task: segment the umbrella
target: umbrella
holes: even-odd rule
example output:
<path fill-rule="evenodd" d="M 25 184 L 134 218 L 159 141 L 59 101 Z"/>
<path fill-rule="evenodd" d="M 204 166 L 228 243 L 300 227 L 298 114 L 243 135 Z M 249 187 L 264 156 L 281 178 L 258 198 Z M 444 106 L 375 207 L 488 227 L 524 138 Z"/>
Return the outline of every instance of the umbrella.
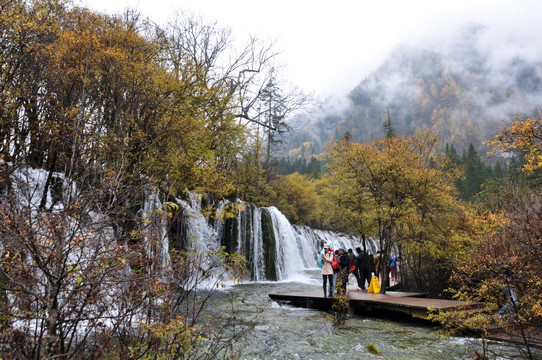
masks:
<path fill-rule="evenodd" d="M 318 265 L 321 269 L 323 265 L 322 261 L 322 257 L 325 249 L 323 248 L 322 248 L 318 256 Z M 334 251 L 333 247 L 333 245 L 334 247 L 333 242 L 329 242 L 331 243 L 326 243 L 330 246 L 330 250 L 333 252 Z"/>

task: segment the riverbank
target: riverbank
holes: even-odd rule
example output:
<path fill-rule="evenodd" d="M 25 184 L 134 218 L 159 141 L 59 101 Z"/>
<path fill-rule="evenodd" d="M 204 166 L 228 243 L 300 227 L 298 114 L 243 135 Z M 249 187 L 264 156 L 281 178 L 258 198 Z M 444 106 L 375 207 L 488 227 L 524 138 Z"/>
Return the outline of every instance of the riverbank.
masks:
<path fill-rule="evenodd" d="M 241 298 L 240 315 L 248 320 L 258 313 L 251 332 L 239 342 L 243 360 L 296 359 L 327 360 L 331 358 L 346 359 L 435 359 L 473 359 L 473 352 L 481 349 L 481 339 L 465 337 L 444 337 L 437 331 L 438 327 L 426 322 L 410 321 L 400 316 L 389 318 L 381 317 L 348 315 L 344 328 L 334 326 L 334 317 L 332 311 L 321 311 L 316 309 L 296 307 L 279 303 L 269 298 L 268 293 L 279 293 L 317 291 L 321 289 L 321 276 L 316 269 L 302 273 L 295 281 L 247 283 L 231 287 L 223 296 L 230 293 Z M 502 342 L 489 342 L 489 350 L 506 358 L 521 358 L 521 354 L 515 346 Z M 373 343 L 380 355 L 373 354 L 366 347 Z M 222 306 L 216 303 L 212 306 Z"/>

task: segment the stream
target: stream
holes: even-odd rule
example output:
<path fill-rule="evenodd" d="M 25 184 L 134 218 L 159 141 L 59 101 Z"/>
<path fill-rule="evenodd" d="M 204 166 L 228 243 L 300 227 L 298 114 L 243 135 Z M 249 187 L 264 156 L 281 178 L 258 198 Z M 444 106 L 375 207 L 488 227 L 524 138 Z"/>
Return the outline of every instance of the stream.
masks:
<path fill-rule="evenodd" d="M 293 280 L 278 282 L 255 282 L 232 286 L 224 294 L 231 292 L 242 298 L 241 315 L 249 319 L 261 309 L 255 328 L 237 344 L 243 347 L 243 360 L 286 359 L 321 360 L 340 359 L 475 359 L 475 350 L 482 353 L 481 340 L 461 337 L 446 337 L 439 334 L 436 325 L 388 318 L 349 316 L 344 327 L 335 327 L 333 314 L 328 312 L 282 305 L 270 299 L 268 293 L 292 292 L 321 289 L 321 276 L 318 270 L 310 270 Z M 519 350 L 505 343 L 489 342 L 489 359 L 516 359 L 521 358 Z M 373 343 L 380 354 L 373 354 L 366 347 Z M 542 359 L 542 351 L 538 351 L 537 357 Z"/>

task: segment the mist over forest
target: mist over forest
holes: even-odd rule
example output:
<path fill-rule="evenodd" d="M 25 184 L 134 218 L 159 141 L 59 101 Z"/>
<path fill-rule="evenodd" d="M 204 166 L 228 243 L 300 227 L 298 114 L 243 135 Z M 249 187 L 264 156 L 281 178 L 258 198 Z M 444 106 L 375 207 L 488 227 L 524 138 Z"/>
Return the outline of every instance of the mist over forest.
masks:
<path fill-rule="evenodd" d="M 364 143 L 384 135 L 383 122 L 389 118 L 393 127 L 398 134 L 407 135 L 424 128 L 430 128 L 440 136 L 442 148 L 451 143 L 460 152 L 468 148 L 470 142 L 483 154 L 485 150 L 484 142 L 489 139 L 516 116 L 537 116 L 541 107 L 542 77 L 541 62 L 529 56 L 532 52 L 522 48 L 516 39 L 492 37 L 488 28 L 481 25 L 468 25 L 449 41 L 443 41 L 438 47 L 430 45 L 424 46 L 399 45 L 394 48 L 383 63 L 359 82 L 349 93 L 347 99 L 325 99 L 319 112 L 299 114 L 293 121 L 294 131 L 288 133 L 285 139 L 284 156 L 292 158 L 303 157 L 307 159 L 322 154 L 329 143 L 343 137 L 348 131 L 353 141 Z"/>

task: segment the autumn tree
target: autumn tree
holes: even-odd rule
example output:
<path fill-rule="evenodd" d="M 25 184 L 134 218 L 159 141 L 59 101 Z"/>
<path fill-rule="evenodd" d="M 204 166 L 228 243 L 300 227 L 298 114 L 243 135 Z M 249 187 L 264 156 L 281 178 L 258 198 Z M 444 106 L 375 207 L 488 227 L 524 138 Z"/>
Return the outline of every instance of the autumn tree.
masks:
<path fill-rule="evenodd" d="M 268 191 L 259 192 L 259 188 L 269 188 L 271 154 L 282 133 L 289 130 L 288 121 L 290 116 L 297 111 L 310 105 L 313 98 L 297 88 L 286 85 L 280 78 L 280 73 L 277 61 L 278 52 L 273 49 L 274 43 L 265 43 L 254 37 L 250 37 L 244 47 L 232 57 L 232 30 L 219 27 L 215 24 L 207 24 L 202 19 L 183 14 L 169 24 L 164 30 L 162 35 L 168 45 L 163 49 L 164 58 L 176 77 L 190 84 L 196 84 L 199 90 L 196 105 L 203 103 L 214 105 L 205 112 L 205 131 L 213 136 L 197 146 L 206 148 L 196 154 L 210 154 L 205 164 L 214 164 L 214 173 L 218 176 L 201 178 L 200 183 L 225 176 L 229 179 L 238 179 L 241 183 L 223 181 L 222 186 L 218 188 L 218 182 L 207 187 L 211 189 L 221 189 L 222 194 L 239 196 L 245 194 L 244 200 L 251 201 L 257 197 L 257 202 L 268 201 L 271 195 Z M 206 168 L 201 174 L 208 174 L 210 169 Z M 214 154 L 208 151 L 213 148 Z M 225 153 L 217 153 L 218 149 Z"/>
<path fill-rule="evenodd" d="M 320 190 L 323 195 L 322 203 L 322 207 L 327 210 L 323 217 L 324 225 L 330 228 L 359 236 L 364 239 L 362 247 L 367 252 L 366 236 L 375 234 L 375 226 L 368 216 L 370 209 L 370 205 L 366 200 L 369 195 L 367 194 L 364 180 L 360 179 L 358 182 L 357 174 L 361 177 L 361 173 L 350 166 L 355 165 L 342 156 L 352 156 L 349 152 L 354 150 L 360 144 L 352 143 L 345 137 L 343 140 L 332 147 L 328 155 L 329 157 L 328 169 L 331 175 L 324 177 Z M 349 174 L 345 172 L 345 168 L 349 170 Z M 353 162 L 357 161 L 352 159 Z"/>
<path fill-rule="evenodd" d="M 493 336 L 519 344 L 525 358 L 534 359 L 530 348 L 536 344 L 542 333 L 542 315 L 541 308 L 542 280 L 540 273 L 542 268 L 541 255 L 542 243 L 540 239 L 540 193 L 536 191 L 513 198 L 509 204 L 506 212 L 486 215 L 486 220 L 480 215 L 480 222 L 487 222 L 486 231 L 478 234 L 472 247 L 468 249 L 469 258 L 458 259 L 452 278 L 453 291 L 456 297 L 462 300 L 477 301 L 481 302 L 490 309 L 489 314 L 464 314 L 460 321 L 453 316 L 444 318 L 446 323 L 455 331 L 461 322 L 469 324 L 485 337 Z M 518 295 L 510 312 L 501 317 L 497 316 L 497 311 L 510 300 L 503 290 L 508 287 L 513 289 Z"/>
<path fill-rule="evenodd" d="M 526 152 L 526 162 L 522 169 L 529 172 L 542 168 L 542 120 L 538 118 L 530 118 L 524 119 L 520 117 L 515 117 L 513 123 L 509 126 L 500 130 L 499 133 L 487 144 L 493 146 L 496 151 L 510 152 L 508 151 L 518 150 Z"/>
<path fill-rule="evenodd" d="M 422 132 L 409 137 L 395 136 L 376 140 L 369 144 L 358 144 L 345 139 L 333 145 L 329 151 L 329 169 L 331 173 L 331 200 L 337 204 L 341 215 L 357 226 L 356 235 L 370 234 L 378 239 L 384 260 L 380 264 L 380 273 L 384 274 L 383 279 L 383 290 L 387 285 L 387 260 L 392 249 L 400 248 L 404 284 L 410 289 L 437 292 L 446 286 L 446 274 L 437 282 L 434 277 L 434 266 L 441 267 L 444 274 L 450 272 L 451 263 L 447 258 L 452 258 L 459 249 L 461 240 L 459 222 L 454 218 L 463 211 L 454 200 L 453 184 L 443 171 L 434 165 L 438 160 L 434 151 L 438 139 L 433 135 Z"/>
<path fill-rule="evenodd" d="M 259 206 L 263 206 L 268 204 L 270 199 L 276 195 L 271 185 L 266 180 L 265 170 L 262 165 L 263 159 L 262 157 L 264 144 L 262 137 L 256 136 L 247 141 L 246 147 L 240 151 L 238 155 L 240 160 L 235 169 L 233 174 L 235 190 L 234 193 L 237 197 L 245 201 L 253 203 Z"/>
<path fill-rule="evenodd" d="M 210 358 L 218 354 L 206 345 L 226 351 L 236 338 L 219 338 L 199 322 L 205 296 L 200 304 L 197 290 L 201 280 L 219 281 L 221 269 L 240 264 L 233 254 L 199 254 L 172 249 L 170 262 L 162 262 L 167 256 L 166 210 L 158 208 L 143 219 L 140 214 L 151 192 L 162 201 L 170 200 L 188 190 L 212 191 L 226 196 L 234 192 L 232 174 L 240 163 L 238 155 L 252 129 L 239 119 L 251 111 L 243 92 L 252 89 L 257 96 L 265 81 L 258 82 L 274 52 L 254 41 L 225 70 L 215 57 L 229 49 L 222 33 L 206 26 L 202 37 L 186 31 L 197 27 L 176 29 L 186 37 L 178 40 L 173 29 L 160 29 L 129 10 L 122 17 L 97 14 L 66 1 L 33 1 L 5 0 L 0 2 L 0 60 L 0 166 L 2 241 L 1 246 L 0 295 L 2 314 L 2 357 L 54 358 L 97 357 L 100 347 L 124 357 L 142 358 L 163 355 L 180 358 L 198 353 Z M 40 179 L 23 184 L 14 175 L 40 173 Z M 21 201 L 20 186 L 26 189 L 31 202 Z M 188 26 L 201 26 L 188 21 Z"/>
<path fill-rule="evenodd" d="M 315 181 L 297 173 L 293 173 L 285 176 L 277 176 L 271 184 L 275 190 L 276 198 L 272 200 L 281 211 L 292 223 L 309 225 L 316 227 L 320 225 L 320 206 L 321 208 L 320 197 L 317 187 L 318 185 Z"/>
<path fill-rule="evenodd" d="M 538 185 L 526 186 L 513 175 L 506 180 L 493 184 L 493 198 L 485 203 L 485 212 L 472 215 L 480 230 L 474 234 L 471 245 L 466 248 L 469 257 L 458 259 L 452 278 L 452 291 L 458 299 L 482 302 L 489 309 L 487 313 L 469 313 L 441 315 L 443 321 L 452 331 L 464 330 L 464 324 L 468 324 L 479 331 L 484 337 L 492 336 L 518 344 L 524 358 L 535 359 L 531 348 L 540 339 L 542 332 L 542 316 L 540 299 L 542 292 L 542 280 L 540 276 L 542 267 L 541 216 L 540 190 Z M 512 125 L 500 131 L 491 142 L 497 152 L 519 150 L 526 153 L 527 160 L 522 168 L 525 176 L 539 170 L 540 140 L 540 124 L 538 119 L 521 120 L 517 117 Z M 497 310 L 510 300 L 503 290 L 510 287 L 518 294 L 510 312 L 501 317 L 496 315 Z M 508 168 L 513 169 L 518 168 L 515 156 Z"/>
<path fill-rule="evenodd" d="M 136 221 L 140 226 L 129 234 L 114 231 L 118 199 L 111 197 L 104 203 L 99 193 L 107 190 L 106 180 L 97 187 L 79 189 L 67 179 L 62 192 L 52 211 L 38 211 L 45 171 L 25 168 L 13 174 L 13 182 L 20 189 L 12 196 L 2 199 L 0 214 L 2 241 L 0 264 L 1 317 L 0 356 L 4 359 L 63 359 L 112 357 L 142 359 L 159 357 L 167 359 L 212 358 L 236 353 L 233 346 L 240 336 L 250 328 L 236 324 L 235 304 L 231 303 L 233 312 L 225 312 L 219 316 L 202 318 L 205 304 L 221 282 L 244 269 L 242 258 L 219 250 L 215 252 L 191 249 L 166 252 L 168 241 L 164 225 L 168 217 L 166 208 L 153 208 Z M 116 186 L 116 197 L 131 197 L 135 189 Z M 199 292 L 202 282 L 212 288 L 204 293 Z M 141 242 L 134 243 L 133 238 L 141 238 Z M 56 197 L 49 192 L 49 199 Z"/>

